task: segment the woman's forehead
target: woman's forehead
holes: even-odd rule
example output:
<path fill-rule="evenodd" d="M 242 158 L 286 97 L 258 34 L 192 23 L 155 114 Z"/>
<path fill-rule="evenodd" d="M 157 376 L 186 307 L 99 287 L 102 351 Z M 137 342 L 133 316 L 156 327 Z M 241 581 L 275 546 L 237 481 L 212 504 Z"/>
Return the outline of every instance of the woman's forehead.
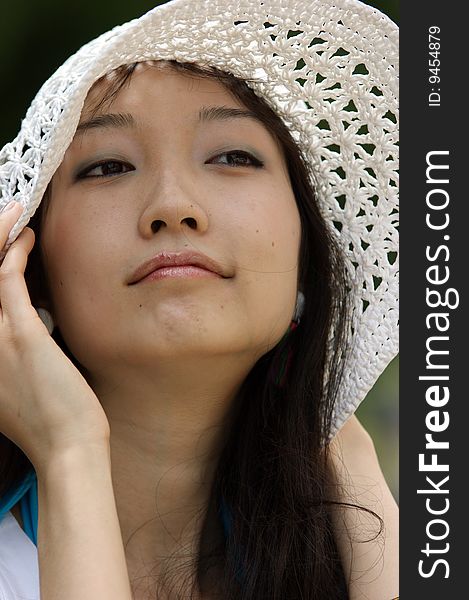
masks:
<path fill-rule="evenodd" d="M 106 112 L 113 106 L 124 104 L 135 109 L 148 103 L 148 94 L 162 98 L 181 94 L 182 106 L 190 107 L 193 103 L 201 102 L 205 96 L 217 97 L 218 103 L 222 98 L 231 105 L 241 107 L 243 106 L 230 91 L 227 87 L 213 77 L 204 77 L 194 73 L 178 71 L 165 61 L 146 61 L 141 63 L 137 63 L 133 69 L 129 66 L 115 69 L 97 81 L 91 88 L 86 98 L 80 119 L 80 123 L 97 113 Z"/>

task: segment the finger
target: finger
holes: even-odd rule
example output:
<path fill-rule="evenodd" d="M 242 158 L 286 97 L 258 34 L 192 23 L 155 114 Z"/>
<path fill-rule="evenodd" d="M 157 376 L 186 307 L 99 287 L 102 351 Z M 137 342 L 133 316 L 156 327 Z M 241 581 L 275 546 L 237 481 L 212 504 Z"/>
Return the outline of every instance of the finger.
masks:
<path fill-rule="evenodd" d="M 22 205 L 16 201 L 6 206 L 4 210 L 0 214 L 0 265 L 4 255 L 4 247 L 10 232 L 24 210 Z"/>
<path fill-rule="evenodd" d="M 24 275 L 28 257 L 29 254 L 34 245 L 35 239 L 35 234 L 31 228 L 25 227 L 18 237 L 8 250 L 3 263 L 0 268 L 0 303 L 3 315 L 3 320 L 7 320 L 14 323 L 21 324 L 21 320 L 27 317 L 38 314 L 32 306 Z"/>

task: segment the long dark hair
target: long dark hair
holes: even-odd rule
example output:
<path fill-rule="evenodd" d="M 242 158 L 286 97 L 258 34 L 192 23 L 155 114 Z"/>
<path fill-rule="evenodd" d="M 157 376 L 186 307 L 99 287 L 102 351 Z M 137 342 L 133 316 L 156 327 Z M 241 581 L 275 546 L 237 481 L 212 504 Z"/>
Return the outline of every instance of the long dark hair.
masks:
<path fill-rule="evenodd" d="M 302 225 L 298 283 L 305 296 L 304 312 L 299 326 L 289 331 L 276 346 L 259 359 L 244 381 L 232 410 L 232 424 L 215 473 L 210 503 L 224 521 L 227 531 L 222 547 L 205 549 L 202 531 L 198 555 L 193 558 L 200 590 L 205 576 L 213 566 L 221 567 L 222 576 L 217 579 L 217 591 L 224 600 L 337 600 L 348 597 L 329 516 L 331 482 L 328 469 L 327 446 L 343 357 L 348 341 L 348 291 L 343 254 L 320 213 L 311 182 L 309 168 L 287 127 L 263 99 L 257 96 L 244 80 L 210 66 L 164 61 L 171 69 L 189 76 L 213 78 L 223 84 L 230 93 L 246 107 L 256 113 L 270 133 L 277 139 L 284 154 Z M 49 293 L 40 250 L 41 229 L 50 196 L 50 185 L 44 199 L 28 225 L 36 232 L 36 243 L 30 255 L 25 274 L 33 305 Z M 23 452 L 4 436 L 0 435 L 0 497 L 10 488 L 17 485 L 33 466 Z M 130 82 L 135 64 L 119 67 L 95 110 L 113 99 L 122 87 Z M 68 357 L 79 367 L 56 327 L 52 336 Z M 182 584 L 174 576 L 157 582 L 157 591 L 168 593 L 168 585 Z M 332 326 L 334 330 L 332 347 L 327 345 Z"/>

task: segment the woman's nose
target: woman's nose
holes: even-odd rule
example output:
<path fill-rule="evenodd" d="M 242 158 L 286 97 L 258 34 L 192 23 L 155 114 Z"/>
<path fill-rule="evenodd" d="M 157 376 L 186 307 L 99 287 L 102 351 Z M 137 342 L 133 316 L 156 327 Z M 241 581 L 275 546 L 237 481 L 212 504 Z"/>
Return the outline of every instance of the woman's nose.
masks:
<path fill-rule="evenodd" d="M 194 181 L 194 177 L 189 175 L 182 177 L 178 174 L 165 173 L 147 191 L 147 196 L 144 209 L 141 215 L 139 226 L 140 234 L 146 238 L 150 238 L 162 228 L 166 228 L 170 231 L 176 232 L 188 228 L 202 233 L 208 228 L 209 222 L 207 208 L 203 206 L 200 198 L 198 188 Z"/>

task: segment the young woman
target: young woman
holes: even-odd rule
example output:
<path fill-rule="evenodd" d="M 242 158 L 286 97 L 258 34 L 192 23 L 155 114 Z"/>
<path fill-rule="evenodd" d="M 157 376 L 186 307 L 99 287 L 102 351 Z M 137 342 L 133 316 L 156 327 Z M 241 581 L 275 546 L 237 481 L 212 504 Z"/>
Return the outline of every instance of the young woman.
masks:
<path fill-rule="evenodd" d="M 380 470 L 372 440 L 351 414 L 397 350 L 396 177 L 397 167 L 395 29 L 384 16 L 357 2 L 317 2 L 311 13 L 303 2 L 221 2 L 214 4 L 176 0 L 106 34 L 81 49 L 40 89 L 16 139 L 2 150 L 0 241 L 4 257 L 1 267 L 0 430 L 3 434 L 0 543 L 0 590 L 8 600 L 24 593 L 46 600 L 179 598 L 270 599 L 393 598 L 397 596 L 397 508 Z"/>

